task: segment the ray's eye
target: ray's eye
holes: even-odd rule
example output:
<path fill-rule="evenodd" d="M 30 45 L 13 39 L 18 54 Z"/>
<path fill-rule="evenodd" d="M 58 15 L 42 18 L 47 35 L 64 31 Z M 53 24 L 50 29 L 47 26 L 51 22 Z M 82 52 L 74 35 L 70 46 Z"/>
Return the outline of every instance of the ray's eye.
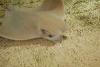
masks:
<path fill-rule="evenodd" d="M 50 34 L 47 36 L 50 37 L 50 38 L 54 36 Z"/>
<path fill-rule="evenodd" d="M 63 35 L 62 38 L 64 39 L 68 39 L 66 38 L 68 37 Z"/>
<path fill-rule="evenodd" d="M 47 36 L 51 38 L 54 36 L 50 34 L 47 30 L 43 29 L 41 29 L 42 33 Z"/>
<path fill-rule="evenodd" d="M 45 34 L 46 34 L 47 31 L 45 29 L 41 29 L 42 33 Z"/>
<path fill-rule="evenodd" d="M 2 22 L 0 22 L 0 26 L 2 26 Z"/>

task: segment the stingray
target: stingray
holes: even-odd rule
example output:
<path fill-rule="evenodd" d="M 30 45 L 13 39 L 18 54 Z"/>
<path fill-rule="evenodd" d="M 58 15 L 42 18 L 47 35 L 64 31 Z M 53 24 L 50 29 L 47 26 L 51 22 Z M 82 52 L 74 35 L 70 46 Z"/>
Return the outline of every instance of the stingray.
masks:
<path fill-rule="evenodd" d="M 63 35 L 63 33 L 66 29 L 66 25 L 64 21 L 64 0 L 44 0 L 41 6 L 36 9 L 31 8 L 21 7 L 14 5 L 16 6 L 12 5 L 9 5 L 7 10 L 6 10 L 4 18 L 1 20 L 0 25 L 0 36 L 8 39 L 15 40 L 25 40 L 37 38 L 43 38 L 53 41 L 59 41 L 67 37 Z"/>

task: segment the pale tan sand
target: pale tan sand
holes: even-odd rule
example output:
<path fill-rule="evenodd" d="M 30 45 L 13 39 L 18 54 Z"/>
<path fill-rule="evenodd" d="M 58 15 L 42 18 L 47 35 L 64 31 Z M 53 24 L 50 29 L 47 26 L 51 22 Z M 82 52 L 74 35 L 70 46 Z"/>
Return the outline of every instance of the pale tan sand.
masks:
<path fill-rule="evenodd" d="M 65 0 L 65 4 L 66 20 L 66 25 L 68 26 L 68 30 L 66 31 L 66 35 L 69 37 L 61 43 L 57 43 L 55 44 L 49 41 L 44 39 L 40 39 L 24 41 L 15 41 L 9 40 L 2 38 L 0 38 L 0 67 L 100 67 L 100 1 L 98 0 L 72 0 L 73 2 L 73 3 L 69 0 Z M 34 0 L 35 2 L 36 3 L 29 5 L 31 4 L 25 4 L 23 5 L 30 6 L 31 6 L 35 4 L 36 6 L 39 4 L 38 0 Z M 70 5 L 67 3 L 71 3 L 71 5 Z M 22 0 L 20 1 L 24 1 L 26 0 Z M 0 16 L 2 13 L 1 11 Z M 29 0 L 26 1 L 29 2 Z M 14 0 L 16 1 L 18 0 Z M 70 2 L 67 2 L 68 1 Z M 67 4 L 67 7 L 66 5 Z"/>

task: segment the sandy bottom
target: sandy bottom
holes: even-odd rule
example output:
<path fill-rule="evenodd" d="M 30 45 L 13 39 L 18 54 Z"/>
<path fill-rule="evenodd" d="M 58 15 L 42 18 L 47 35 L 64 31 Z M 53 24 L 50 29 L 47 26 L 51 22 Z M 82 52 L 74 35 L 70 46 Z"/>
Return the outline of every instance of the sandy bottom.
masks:
<path fill-rule="evenodd" d="M 54 43 L 50 41 L 43 39 L 39 39 L 24 41 L 14 41 L 2 38 L 0 38 L 0 67 L 100 67 L 100 0 L 72 0 L 74 2 L 71 2 L 71 0 L 66 0 L 65 1 L 66 26 L 68 27 L 68 29 L 65 34 L 69 37 L 61 43 Z M 34 4 L 37 5 L 38 0 L 33 0 L 37 3 Z M 30 6 L 29 4 L 27 5 L 26 3 L 26 6 Z M 29 2 L 30 0 L 29 1 L 27 0 L 26 2 Z M 1 13 L 0 15 L 2 15 L 2 11 Z M 16 1 L 18 0 L 14 0 Z"/>

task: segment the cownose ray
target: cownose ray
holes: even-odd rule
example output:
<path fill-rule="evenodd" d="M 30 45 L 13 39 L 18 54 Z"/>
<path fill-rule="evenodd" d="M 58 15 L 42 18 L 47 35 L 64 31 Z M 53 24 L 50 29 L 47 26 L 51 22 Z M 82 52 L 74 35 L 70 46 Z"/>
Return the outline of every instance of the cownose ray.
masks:
<path fill-rule="evenodd" d="M 65 28 L 66 28 L 64 20 L 64 0 L 44 0 L 44 1 L 41 6 L 34 10 L 31 8 L 20 7 L 12 5 L 10 5 L 8 6 L 8 10 L 6 10 L 5 15 L 6 16 L 2 19 L 1 23 L 2 22 L 0 26 L 0 36 L 6 38 L 13 40 L 26 40 L 36 38 L 41 38 L 39 37 L 45 38 L 49 40 L 55 41 L 60 40 L 63 38 L 65 38 L 65 36 L 63 36 L 62 32 L 64 32 Z"/>

